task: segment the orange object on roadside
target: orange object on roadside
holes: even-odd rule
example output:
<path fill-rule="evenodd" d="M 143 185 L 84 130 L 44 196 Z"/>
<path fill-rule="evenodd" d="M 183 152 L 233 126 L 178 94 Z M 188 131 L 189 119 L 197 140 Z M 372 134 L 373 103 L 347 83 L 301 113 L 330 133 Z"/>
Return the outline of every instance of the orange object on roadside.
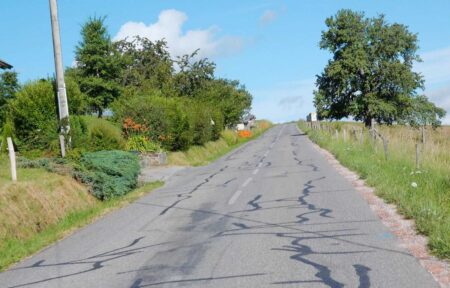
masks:
<path fill-rule="evenodd" d="M 250 138 L 252 135 L 251 131 L 247 130 L 242 130 L 238 132 L 238 136 L 241 138 Z"/>

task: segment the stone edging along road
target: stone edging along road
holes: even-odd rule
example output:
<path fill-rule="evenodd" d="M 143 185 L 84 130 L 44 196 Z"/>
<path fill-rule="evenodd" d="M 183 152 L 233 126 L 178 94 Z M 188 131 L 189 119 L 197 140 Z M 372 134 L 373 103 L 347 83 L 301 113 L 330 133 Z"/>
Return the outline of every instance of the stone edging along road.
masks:
<path fill-rule="evenodd" d="M 360 179 L 359 175 L 340 164 L 333 154 L 319 146 L 310 140 L 315 149 L 324 156 L 327 160 L 343 177 L 347 179 L 364 198 L 368 203 L 371 208 L 381 220 L 384 225 L 388 227 L 391 232 L 398 238 L 402 246 L 406 248 L 434 278 L 439 283 L 441 287 L 446 288 L 450 287 L 450 264 L 444 260 L 440 260 L 430 254 L 427 245 L 427 238 L 417 233 L 415 229 L 415 225 L 413 220 L 407 220 L 397 212 L 395 205 L 387 203 L 382 199 L 374 194 L 375 189 L 366 185 L 364 180 Z"/>

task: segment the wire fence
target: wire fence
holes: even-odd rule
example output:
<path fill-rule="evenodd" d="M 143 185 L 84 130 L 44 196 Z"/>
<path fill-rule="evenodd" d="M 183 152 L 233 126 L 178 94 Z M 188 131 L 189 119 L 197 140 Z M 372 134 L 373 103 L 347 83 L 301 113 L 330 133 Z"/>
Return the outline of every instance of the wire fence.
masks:
<path fill-rule="evenodd" d="M 303 122 L 310 129 L 317 130 L 337 140 L 354 144 L 365 145 L 370 143 L 376 153 L 382 150 L 385 160 L 389 160 L 394 153 L 399 153 L 406 154 L 414 163 L 416 170 L 420 170 L 424 157 L 428 156 L 429 160 L 440 161 L 444 163 L 450 163 L 450 127 L 443 127 L 436 129 L 429 127 L 424 127 L 416 128 L 407 126 L 395 125 L 390 127 L 382 125 L 373 125 L 372 128 L 367 128 L 360 123 L 322 122 Z"/>

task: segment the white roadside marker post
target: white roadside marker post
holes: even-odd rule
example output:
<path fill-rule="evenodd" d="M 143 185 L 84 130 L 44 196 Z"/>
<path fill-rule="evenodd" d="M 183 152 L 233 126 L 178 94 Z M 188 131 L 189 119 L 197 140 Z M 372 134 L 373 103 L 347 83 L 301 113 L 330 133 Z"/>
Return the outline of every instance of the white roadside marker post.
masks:
<path fill-rule="evenodd" d="M 13 143 L 11 137 L 7 137 L 7 142 L 11 167 L 11 171 L 12 181 L 15 182 L 17 181 L 16 164 L 15 153 Z"/>

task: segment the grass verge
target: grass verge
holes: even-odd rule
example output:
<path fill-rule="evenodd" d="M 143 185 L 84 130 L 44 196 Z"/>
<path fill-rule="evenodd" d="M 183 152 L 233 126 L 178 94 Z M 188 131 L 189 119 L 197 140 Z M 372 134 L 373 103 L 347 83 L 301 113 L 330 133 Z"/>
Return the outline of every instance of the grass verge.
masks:
<path fill-rule="evenodd" d="M 345 142 L 342 138 L 336 139 L 335 134 L 322 130 L 310 130 L 303 121 L 298 124 L 300 129 L 307 133 L 311 140 L 334 154 L 341 164 L 358 173 L 368 184 L 376 189 L 376 194 L 388 202 L 396 205 L 399 212 L 407 218 L 414 219 L 419 233 L 428 236 L 429 241 L 428 245 L 432 253 L 443 259 L 450 259 L 450 178 L 449 167 L 444 157 L 438 162 L 433 157 L 425 158 L 419 170 L 416 169 L 413 153 L 407 153 L 406 139 L 394 139 L 402 133 L 391 133 L 390 143 L 394 142 L 403 143 L 403 145 L 389 145 L 389 158 L 385 159 L 383 148 L 372 143 L 366 135 L 366 140 L 361 142 L 353 139 L 349 134 Z M 449 150 L 439 152 L 449 156 Z M 400 125 L 397 129 L 403 129 Z"/>
<path fill-rule="evenodd" d="M 274 125 L 270 121 L 260 120 L 257 127 L 252 130 L 251 137 L 240 137 L 235 131 L 229 130 L 223 131 L 219 140 L 207 142 L 202 146 L 192 146 L 187 151 L 171 152 L 168 156 L 168 162 L 170 165 L 191 166 L 197 166 L 206 165 L 211 162 L 212 162 L 239 146 L 249 141 L 258 137 Z"/>
<path fill-rule="evenodd" d="M 0 175 L 0 272 L 23 258 L 33 254 L 52 243 L 66 236 L 75 230 L 92 222 L 103 215 L 134 201 L 150 191 L 161 186 L 163 182 L 155 182 L 144 185 L 123 196 L 106 201 L 99 201 L 89 194 L 84 186 L 77 182 L 69 176 L 63 176 L 48 172 L 42 169 L 18 169 L 18 183 L 13 183 L 9 180 L 7 160 L 3 156 L 0 160 L 1 168 Z"/>

